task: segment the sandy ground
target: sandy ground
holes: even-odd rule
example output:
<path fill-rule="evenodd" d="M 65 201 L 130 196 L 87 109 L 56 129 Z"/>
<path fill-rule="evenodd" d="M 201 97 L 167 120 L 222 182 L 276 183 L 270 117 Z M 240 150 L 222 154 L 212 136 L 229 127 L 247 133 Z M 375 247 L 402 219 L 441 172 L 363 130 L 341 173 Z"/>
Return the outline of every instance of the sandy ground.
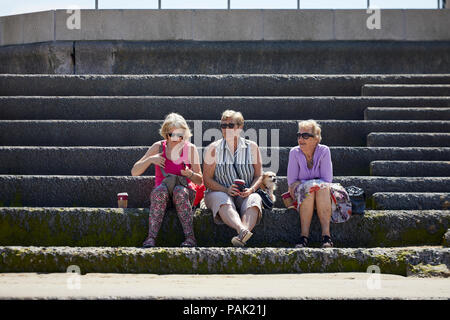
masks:
<path fill-rule="evenodd" d="M 88 274 L 80 276 L 76 274 L 60 273 L 47 274 L 29 273 L 2 273 L 0 277 L 0 299 L 334 299 L 450 299 L 450 278 L 415 278 L 384 274 L 378 275 L 371 275 L 367 273 L 292 274 L 271 274 L 257 275 L 253 274 L 235 275 L 166 275 L 144 274 Z"/>

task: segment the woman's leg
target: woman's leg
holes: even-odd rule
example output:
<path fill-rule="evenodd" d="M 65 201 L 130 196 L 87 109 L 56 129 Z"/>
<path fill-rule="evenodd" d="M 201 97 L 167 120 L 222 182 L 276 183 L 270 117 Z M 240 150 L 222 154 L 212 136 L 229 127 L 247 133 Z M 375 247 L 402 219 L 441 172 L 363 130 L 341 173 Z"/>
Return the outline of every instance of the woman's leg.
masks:
<path fill-rule="evenodd" d="M 324 188 L 316 191 L 316 205 L 318 217 L 321 225 L 322 231 L 322 236 L 326 235 L 330 237 L 330 230 L 331 210 L 332 208 L 331 203 L 330 188 Z"/>
<path fill-rule="evenodd" d="M 241 218 L 238 213 L 231 205 L 227 204 L 224 204 L 220 206 L 218 213 L 220 216 L 223 222 L 230 227 L 236 230 L 237 233 L 239 234 L 241 230 L 246 228 L 243 223 L 242 224 Z"/>
<path fill-rule="evenodd" d="M 149 234 L 147 239 L 151 238 L 151 239 L 155 240 L 161 226 L 169 198 L 169 194 L 167 188 L 163 183 L 156 188 L 152 191 L 151 196 L 151 201 L 149 217 Z"/>
<path fill-rule="evenodd" d="M 245 227 L 250 231 L 252 231 L 262 214 L 261 209 L 262 211 L 262 201 L 261 196 L 256 193 L 252 193 L 246 198 L 244 198 L 242 202 L 239 201 L 241 213 L 243 212 L 242 217 L 242 222 Z"/>
<path fill-rule="evenodd" d="M 180 221 L 183 229 L 186 240 L 193 242 L 194 245 L 196 242 L 194 234 L 193 221 L 193 211 L 190 203 L 189 194 L 189 190 L 182 186 L 178 185 L 174 187 L 173 194 L 173 201 Z"/>
<path fill-rule="evenodd" d="M 309 237 L 309 234 L 310 226 L 313 214 L 314 207 L 314 203 L 316 195 L 315 193 L 311 193 L 304 199 L 300 206 L 299 212 L 300 216 L 301 228 L 301 236 Z"/>
<path fill-rule="evenodd" d="M 246 229 L 247 228 L 250 231 L 252 231 L 256 224 L 258 219 L 259 213 L 259 209 L 257 206 L 253 206 L 253 207 L 248 208 L 245 212 L 242 217 L 242 223 Z"/>

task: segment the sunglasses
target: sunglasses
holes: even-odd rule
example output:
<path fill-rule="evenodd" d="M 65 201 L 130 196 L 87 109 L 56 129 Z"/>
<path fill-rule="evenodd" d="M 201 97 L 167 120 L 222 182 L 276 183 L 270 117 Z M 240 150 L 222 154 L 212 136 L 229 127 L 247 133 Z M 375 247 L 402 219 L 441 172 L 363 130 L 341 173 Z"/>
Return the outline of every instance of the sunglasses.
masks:
<path fill-rule="evenodd" d="M 172 138 L 173 137 L 179 138 L 183 138 L 184 136 L 184 134 L 178 133 L 168 133 L 168 136 Z"/>
<path fill-rule="evenodd" d="M 221 123 L 220 126 L 223 130 L 224 129 L 228 128 L 233 129 L 235 125 L 235 123 L 227 123 L 229 124 L 225 123 Z"/>
<path fill-rule="evenodd" d="M 298 140 L 300 138 L 302 138 L 306 140 L 310 138 L 310 137 L 314 137 L 314 135 L 306 132 L 302 133 L 298 132 L 297 135 Z"/>

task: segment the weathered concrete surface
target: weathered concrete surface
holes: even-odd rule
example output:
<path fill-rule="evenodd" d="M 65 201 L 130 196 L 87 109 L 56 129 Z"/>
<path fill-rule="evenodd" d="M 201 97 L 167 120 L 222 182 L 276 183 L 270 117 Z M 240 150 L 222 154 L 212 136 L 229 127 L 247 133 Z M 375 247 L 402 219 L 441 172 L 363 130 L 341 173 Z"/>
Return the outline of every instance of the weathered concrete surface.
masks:
<path fill-rule="evenodd" d="M 0 120 L 0 145 L 9 146 L 148 146 L 161 139 L 159 131 L 163 120 Z M 431 132 L 444 133 L 448 132 L 449 121 L 417 121 L 409 120 L 405 121 L 323 120 L 317 121 L 322 127 L 322 143 L 329 146 L 367 146 L 367 134 L 377 132 Z M 262 128 L 268 134 L 265 143 L 270 143 L 271 146 L 293 146 L 298 144 L 296 137 L 298 129 L 298 120 L 246 120 L 243 135 L 254 140 Z M 190 128 L 194 129 L 191 140 L 198 146 L 206 146 L 211 142 L 222 137 L 219 126 L 219 120 L 204 120 L 194 121 L 188 120 L 187 122 Z M 203 135 L 207 129 L 214 129 L 209 136 Z M 181 114 L 189 120 L 189 114 Z M 392 147 L 392 143 L 381 146 Z M 259 145 L 263 146 L 260 141 Z"/>
<path fill-rule="evenodd" d="M 143 273 L 172 274 L 205 274 L 218 273 L 222 274 L 249 273 L 304 273 L 365 272 L 369 266 L 377 265 L 382 273 L 394 274 L 406 276 L 414 266 L 423 265 L 444 265 L 448 268 L 450 264 L 450 248 L 423 248 L 425 247 L 354 249 L 325 249 L 239 248 L 162 248 L 143 249 L 124 247 L 113 248 L 75 247 L 0 247 L 0 255 L 3 262 L 0 266 L 0 272 L 43 272 L 48 273 L 65 272 L 69 266 L 74 265 L 79 267 L 82 274 L 93 273 Z"/>
<path fill-rule="evenodd" d="M 227 109 L 241 111 L 246 119 L 261 120 L 310 119 L 331 120 L 364 120 L 364 109 L 371 106 L 404 107 L 412 106 L 433 107 L 450 107 L 450 97 L 330 97 L 326 96 L 308 97 L 261 97 L 235 96 L 231 97 L 215 96 L 147 96 L 143 97 L 131 96 L 72 96 L 60 97 L 53 94 L 49 96 L 22 96 L 0 97 L 0 106 L 3 120 L 13 119 L 26 120 L 52 119 L 71 120 L 153 120 L 164 119 L 169 111 L 179 113 L 187 119 L 194 120 L 212 120 L 219 121 L 223 111 Z M 439 120 L 447 120 L 445 117 Z"/>
<path fill-rule="evenodd" d="M 72 74 L 74 66 L 73 55 L 73 42 L 53 42 L 51 43 L 40 43 L 24 45 L 10 46 L 0 47 L 0 73 L 5 74 L 13 74 L 17 73 L 24 74 Z"/>
<path fill-rule="evenodd" d="M 397 74 L 375 75 L 366 74 L 358 75 L 347 74 L 335 75 L 318 74 L 314 75 L 288 74 L 237 74 L 215 75 L 200 74 L 160 75 L 64 75 L 41 74 L 37 75 L 15 74 L 0 74 L 0 95 L 11 96 L 132 96 L 274 96 L 361 96 L 361 86 L 367 83 L 376 84 L 414 83 L 429 84 L 450 83 L 450 74 Z M 440 106 L 435 102 L 434 106 Z M 393 102 L 397 100 L 388 100 Z"/>
<path fill-rule="evenodd" d="M 33 175 L 0 175 L 0 183 L 3 187 L 0 191 L 0 204 L 7 206 L 20 207 L 24 206 L 39 207 L 103 207 L 112 208 L 117 207 L 117 192 L 129 192 L 129 199 L 128 206 L 132 208 L 142 208 L 148 207 L 150 202 L 149 197 L 154 185 L 154 177 L 144 176 L 129 177 L 125 176 L 69 176 L 59 175 L 55 176 Z M 346 187 L 354 185 L 363 188 L 368 198 L 377 192 L 414 192 L 418 193 L 429 192 L 449 192 L 449 185 L 450 177 L 381 177 L 359 176 L 335 176 L 333 181 Z M 284 207 L 281 198 L 281 194 L 287 191 L 287 177 L 281 176 L 278 181 L 278 187 L 275 192 L 276 198 L 275 207 Z"/>
<path fill-rule="evenodd" d="M 281 40 L 297 41 L 350 40 L 426 41 L 449 40 L 449 13 L 445 10 L 382 10 L 382 19 L 380 29 L 369 29 L 368 24 L 371 13 L 364 9 L 342 10 L 291 10 L 267 9 L 221 10 L 213 9 L 193 10 L 189 9 L 167 10 L 142 10 L 130 9 L 102 10 L 82 9 L 80 13 L 80 27 L 69 29 L 67 23 L 73 15 L 73 10 L 56 10 L 1 17 L 4 27 L 0 31 L 8 36 L 3 38 L 1 45 L 36 41 L 77 40 L 118 40 L 143 41 L 192 40 L 196 41 Z M 28 27 L 30 31 L 28 36 L 24 38 L 24 30 Z"/>
<path fill-rule="evenodd" d="M 0 73 L 33 74 L 166 74 L 428 74 L 437 74 L 450 73 L 450 41 L 435 42 L 319 41 L 198 41 L 78 41 L 72 42 L 56 41 L 6 46 L 0 47 Z"/>
<path fill-rule="evenodd" d="M 433 209 L 440 210 L 438 209 L 446 210 L 450 208 L 450 193 L 432 193 L 424 192 L 420 193 L 406 192 L 396 193 L 392 192 L 380 192 L 372 195 L 372 199 L 373 203 L 372 207 L 378 209 L 385 209 L 389 208 L 391 210 L 395 209 L 406 210 L 422 210 Z"/>
<path fill-rule="evenodd" d="M 441 176 L 450 176 L 450 161 L 390 161 L 374 161 L 370 163 L 370 175 L 377 176 L 407 176 L 414 177 L 425 176 L 429 177 L 433 176 L 437 177 Z"/>
<path fill-rule="evenodd" d="M 359 74 L 450 73 L 450 42 L 392 42 L 352 41 L 266 41 L 194 42 L 188 41 L 168 42 L 84 41 L 77 41 L 75 45 L 76 59 L 76 74 L 243 74 Z"/>
<path fill-rule="evenodd" d="M 147 235 L 148 227 L 148 209 L 85 208 L 9 208 L 0 208 L 0 245 L 42 246 L 126 246 L 141 247 Z M 408 211 L 374 211 L 368 210 L 364 216 L 354 216 L 344 224 L 331 224 L 331 233 L 336 247 L 369 247 L 388 246 L 392 247 L 416 245 L 441 245 L 442 237 L 450 226 L 450 210 Z M 264 210 L 262 222 L 255 227 L 253 236 L 247 244 L 251 247 L 293 247 L 300 241 L 300 222 L 298 213 L 294 210 L 274 209 L 275 210 Z M 197 209 L 194 218 L 194 230 L 199 246 L 231 246 L 231 238 L 236 235 L 234 230 L 224 225 L 216 225 L 209 210 Z M 171 209 L 166 214 L 157 241 L 157 246 L 179 246 L 184 239 L 182 228 L 175 210 Z M 311 246 L 320 246 L 321 227 L 316 215 L 314 215 L 311 227 Z"/>
<path fill-rule="evenodd" d="M 450 108 L 436 108 L 424 107 L 412 108 L 408 107 L 404 108 L 388 107 L 370 107 L 365 110 L 364 115 L 364 120 L 450 120 Z"/>
<path fill-rule="evenodd" d="M 446 147 L 450 146 L 450 133 L 437 132 L 422 132 L 424 133 L 412 132 L 405 133 L 403 132 L 380 132 L 376 133 L 370 133 L 367 137 L 367 146 L 370 147 L 392 146 L 401 147 Z"/>
<path fill-rule="evenodd" d="M 402 84 L 388 84 L 384 85 L 374 84 L 365 84 L 362 88 L 362 95 L 365 96 L 450 96 L 450 85 L 444 84 L 426 85 L 408 84 L 410 85 Z"/>
<path fill-rule="evenodd" d="M 446 247 L 450 247 L 450 228 L 445 234 L 443 238 L 443 245 Z"/>
<path fill-rule="evenodd" d="M 348 273 L 304 274 L 291 274 L 199 275 L 111 274 L 88 273 L 79 277 L 80 289 L 71 289 L 68 283 L 73 275 L 65 273 L 6 273 L 0 274 L 0 299 L 64 300 L 68 299 L 107 300 L 134 299 L 179 300 L 183 299 L 226 300 L 264 299 L 285 300 L 289 299 L 300 300 L 332 300 L 361 299 L 368 300 L 377 299 L 389 300 L 430 299 L 449 300 L 450 290 L 448 279 L 435 277 L 424 279 L 387 274 L 379 274 L 380 288 L 375 287 L 369 273 Z M 199 307 L 202 303 L 190 302 L 185 305 Z M 273 314 L 273 308 L 267 307 L 265 315 Z M 182 316 L 181 310 L 177 315 L 174 311 L 174 316 Z M 223 312 L 216 311 L 219 316 Z"/>
<path fill-rule="evenodd" d="M 116 176 L 121 175 L 130 176 L 132 165 L 144 155 L 150 146 L 142 147 L 42 147 L 0 146 L 0 174 L 37 175 L 89 175 Z M 354 147 L 330 147 L 333 166 L 333 172 L 335 176 L 384 175 L 395 176 L 397 172 L 404 172 L 397 169 L 386 174 L 385 165 L 381 165 L 383 170 L 369 171 L 371 163 L 378 163 L 394 159 L 403 160 L 409 164 L 411 159 L 423 163 L 427 171 L 419 171 L 420 166 L 410 167 L 409 176 L 431 176 L 428 163 L 442 162 L 450 159 L 450 148 L 420 148 Z M 264 170 L 270 168 L 279 175 L 286 175 L 289 156 L 290 147 L 261 147 L 262 161 Z M 150 166 L 143 174 L 143 176 L 154 176 L 154 166 Z M 201 146 L 198 150 L 202 160 L 205 148 Z M 446 176 L 445 171 L 439 171 L 438 176 Z M 278 160 L 278 165 L 275 169 L 275 160 Z M 31 163 L 30 158 L 34 159 Z"/>

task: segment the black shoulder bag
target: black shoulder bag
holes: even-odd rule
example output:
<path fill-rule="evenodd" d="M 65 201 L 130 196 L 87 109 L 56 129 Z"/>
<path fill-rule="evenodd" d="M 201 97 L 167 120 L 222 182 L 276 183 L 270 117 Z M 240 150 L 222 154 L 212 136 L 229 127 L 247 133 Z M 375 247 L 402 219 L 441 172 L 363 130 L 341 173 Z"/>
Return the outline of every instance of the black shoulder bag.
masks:
<path fill-rule="evenodd" d="M 345 188 L 349 196 L 352 206 L 352 214 L 363 215 L 365 211 L 365 206 L 366 198 L 364 190 L 362 188 L 355 186 L 350 186 Z"/>

